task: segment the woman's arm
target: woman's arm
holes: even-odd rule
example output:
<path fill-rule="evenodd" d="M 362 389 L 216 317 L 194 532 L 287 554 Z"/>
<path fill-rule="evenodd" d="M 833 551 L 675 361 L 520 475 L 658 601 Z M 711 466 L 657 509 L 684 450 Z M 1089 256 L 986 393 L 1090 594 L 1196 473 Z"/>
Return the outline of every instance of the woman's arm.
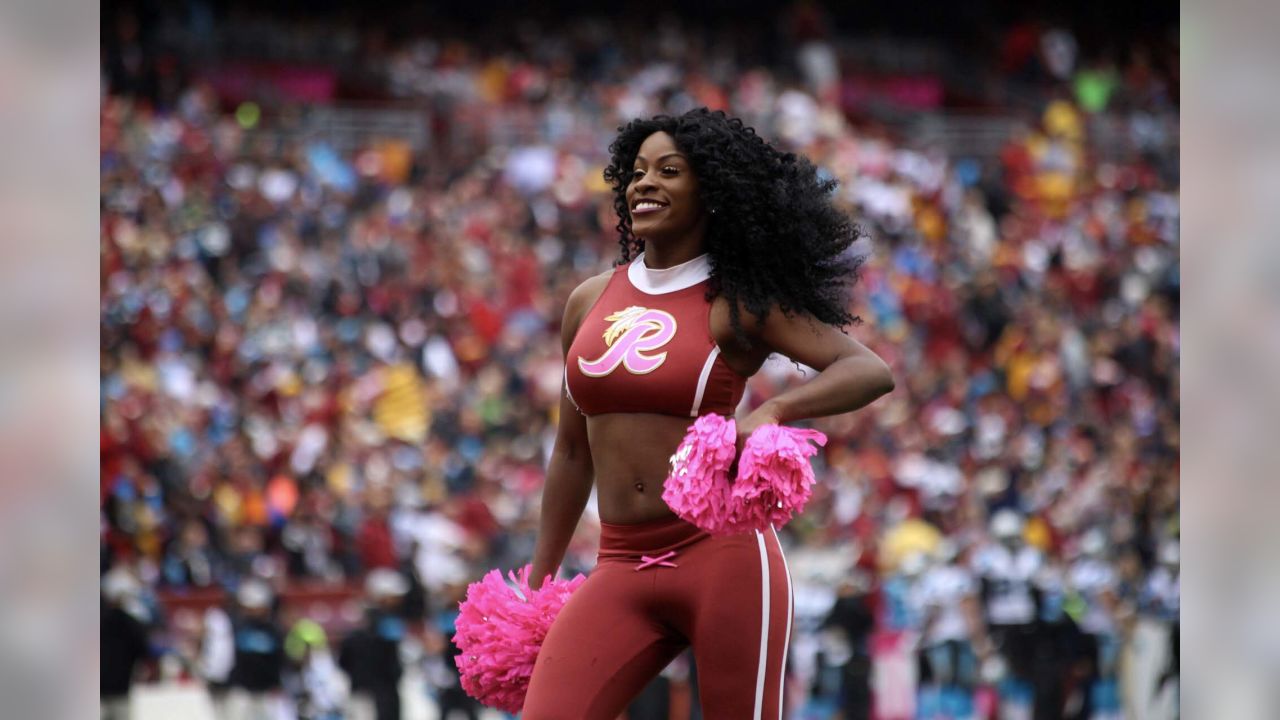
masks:
<path fill-rule="evenodd" d="M 541 503 L 540 524 L 533 557 L 530 584 L 533 589 L 539 588 L 546 577 L 557 572 L 590 495 L 593 482 L 593 465 L 587 436 L 586 419 L 570 400 L 567 388 L 562 386 L 557 433 L 547 471 Z M 602 276 L 607 283 L 607 274 L 587 281 L 574 290 L 567 302 L 561 329 L 563 350 L 567 363 L 571 343 L 586 311 L 603 290 Z"/>
<path fill-rule="evenodd" d="M 541 503 L 540 523 L 532 563 L 530 586 L 537 590 L 548 575 L 553 575 L 558 570 L 590 495 L 593 481 L 593 466 L 586 440 L 585 420 L 562 392 L 558 434 L 548 467 Z"/>
<path fill-rule="evenodd" d="M 769 399 L 738 425 L 740 443 L 758 426 L 771 423 L 783 424 L 797 420 L 841 414 L 862 408 L 893 389 L 895 385 L 890 369 L 882 359 L 869 349 L 837 328 L 825 324 L 806 314 L 787 317 L 775 309 L 762 323 L 754 323 L 754 335 L 768 349 L 819 371 L 817 377 Z"/>

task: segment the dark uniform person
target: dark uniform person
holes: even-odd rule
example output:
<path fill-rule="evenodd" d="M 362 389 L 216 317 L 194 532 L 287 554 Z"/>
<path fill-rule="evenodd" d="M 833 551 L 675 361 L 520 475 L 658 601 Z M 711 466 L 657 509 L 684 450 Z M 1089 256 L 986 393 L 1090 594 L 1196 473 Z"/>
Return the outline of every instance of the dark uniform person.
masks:
<path fill-rule="evenodd" d="M 840 697 L 841 717 L 845 720 L 864 720 L 871 717 L 871 658 L 869 650 L 869 639 L 875 624 L 873 612 L 867 596 L 867 580 L 859 570 L 839 586 L 836 601 L 821 626 L 842 632 L 850 651 L 849 659 L 841 666 Z"/>
<path fill-rule="evenodd" d="M 373 716 L 379 720 L 401 720 L 399 685 L 403 670 L 399 647 L 406 636 L 406 624 L 400 613 L 403 595 L 409 590 L 407 581 L 394 570 L 379 568 L 369 573 L 366 579 L 366 594 L 369 604 L 364 624 L 350 633 L 342 642 L 339 655 L 339 665 L 350 679 L 351 697 L 350 720 L 364 720 Z"/>
<path fill-rule="evenodd" d="M 477 720 L 483 706 L 463 690 L 456 658 L 462 653 L 453 639 L 457 629 L 456 624 L 459 614 L 459 605 L 465 599 L 466 585 L 462 583 L 450 583 L 443 588 L 445 603 L 433 616 L 433 628 L 427 637 L 428 657 L 426 663 L 428 680 L 435 689 L 441 718 L 447 720 L 453 715 L 460 715 L 467 720 Z"/>
<path fill-rule="evenodd" d="M 234 663 L 229 680 L 231 691 L 229 710 L 232 717 L 238 720 L 264 720 L 275 717 L 275 703 L 279 702 L 285 661 L 283 634 L 272 615 L 273 592 L 265 583 L 259 580 L 247 580 L 240 587 L 236 595 L 239 611 L 233 623 L 235 654 Z"/>
<path fill-rule="evenodd" d="M 149 658 L 151 654 L 146 626 L 124 607 L 139 591 L 138 583 L 125 570 L 116 569 L 107 573 L 102 580 L 100 696 L 103 720 L 127 720 L 130 716 L 129 700 L 134 673 L 138 663 Z"/>

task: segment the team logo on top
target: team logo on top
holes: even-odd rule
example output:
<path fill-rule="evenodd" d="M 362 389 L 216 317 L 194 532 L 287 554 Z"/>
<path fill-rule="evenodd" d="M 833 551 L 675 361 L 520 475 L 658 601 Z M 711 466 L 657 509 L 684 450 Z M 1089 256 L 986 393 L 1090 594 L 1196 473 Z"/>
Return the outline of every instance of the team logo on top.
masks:
<path fill-rule="evenodd" d="M 578 366 L 583 374 L 592 377 L 601 377 L 612 373 L 621 364 L 632 374 L 646 374 L 655 370 L 664 363 L 667 353 L 645 354 L 663 347 L 674 338 L 677 327 L 675 318 L 665 311 L 637 306 L 632 306 L 607 316 L 605 320 L 612 323 L 603 334 L 607 350 L 593 361 L 578 357 Z"/>

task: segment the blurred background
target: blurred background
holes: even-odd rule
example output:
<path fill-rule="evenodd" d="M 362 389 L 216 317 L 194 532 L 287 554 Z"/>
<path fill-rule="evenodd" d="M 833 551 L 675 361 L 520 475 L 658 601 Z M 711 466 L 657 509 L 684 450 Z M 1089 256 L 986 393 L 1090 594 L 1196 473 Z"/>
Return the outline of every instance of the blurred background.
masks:
<path fill-rule="evenodd" d="M 397 700 L 404 718 L 478 715 L 458 689 L 449 636 L 467 582 L 529 562 L 563 370 L 558 325 L 569 290 L 617 259 L 616 221 L 601 173 L 616 126 L 631 118 L 704 106 L 724 109 L 840 181 L 836 200 L 862 223 L 868 257 L 853 309 L 865 321 L 849 331 L 893 366 L 898 389 L 862 412 L 811 423 L 833 439 L 818 458 L 819 487 L 806 513 L 781 531 L 796 591 L 786 718 L 1177 717 L 1179 576 L 1179 35 L 1177 7 L 1142 3 L 894 3 L 874 6 L 813 3 L 650 3 L 609 13 L 580 2 L 351 8 L 336 2 L 104 2 L 101 21 L 100 179 L 102 703 L 110 717 L 361 718 Z M 631 720 L 698 717 L 695 668 L 682 657 L 627 712 Z M 750 381 L 744 411 L 806 375 L 779 359 Z M 564 570 L 590 571 L 598 528 L 590 503 Z"/>

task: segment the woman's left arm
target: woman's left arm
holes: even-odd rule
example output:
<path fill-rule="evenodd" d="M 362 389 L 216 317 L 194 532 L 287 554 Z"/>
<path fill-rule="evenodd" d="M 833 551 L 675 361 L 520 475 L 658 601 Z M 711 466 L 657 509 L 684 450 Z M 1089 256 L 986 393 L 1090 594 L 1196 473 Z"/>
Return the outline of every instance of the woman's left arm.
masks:
<path fill-rule="evenodd" d="M 797 420 L 841 414 L 859 409 L 894 389 L 895 383 L 888 365 L 875 353 L 837 328 L 823 323 L 806 313 L 788 317 L 775 309 L 757 328 L 757 338 L 771 350 L 819 371 L 818 376 L 769 399 L 738 424 L 739 438 L 743 439 L 758 426 L 771 423 L 783 424 Z"/>

